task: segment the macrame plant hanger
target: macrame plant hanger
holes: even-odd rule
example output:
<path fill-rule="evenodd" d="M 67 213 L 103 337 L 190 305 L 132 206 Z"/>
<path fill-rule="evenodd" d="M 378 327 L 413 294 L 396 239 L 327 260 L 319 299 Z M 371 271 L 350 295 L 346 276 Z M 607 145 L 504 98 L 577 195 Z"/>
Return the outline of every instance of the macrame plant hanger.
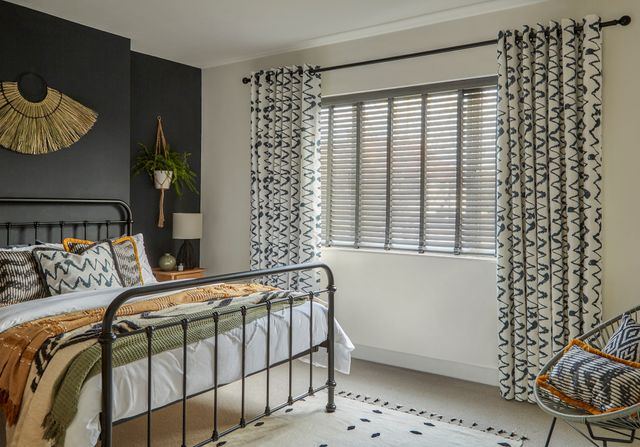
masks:
<path fill-rule="evenodd" d="M 158 223 L 158 228 L 164 228 L 165 219 L 164 210 L 164 201 L 165 191 L 169 189 L 171 185 L 172 179 L 174 173 L 171 171 L 155 171 L 154 176 L 156 189 L 160 190 L 159 212 Z M 166 158 L 168 154 L 167 143 L 163 130 L 161 115 L 156 118 L 158 122 L 157 129 L 155 147 L 155 155 L 162 155 Z"/>

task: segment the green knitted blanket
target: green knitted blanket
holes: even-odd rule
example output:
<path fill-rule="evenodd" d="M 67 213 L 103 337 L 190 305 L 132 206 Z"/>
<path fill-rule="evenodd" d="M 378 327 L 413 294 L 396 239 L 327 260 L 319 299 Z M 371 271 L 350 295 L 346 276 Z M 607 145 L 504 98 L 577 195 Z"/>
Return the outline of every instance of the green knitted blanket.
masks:
<path fill-rule="evenodd" d="M 81 389 L 84 383 L 91 377 L 101 373 L 101 346 L 96 343 L 75 357 L 58 380 L 54 390 L 52 408 L 43 423 L 45 439 L 52 440 L 54 446 L 63 446 L 66 431 L 76 414 Z M 144 332 L 117 339 L 114 343 L 112 359 L 114 368 L 145 358 L 148 356 L 147 336 Z M 178 348 L 183 346 L 183 329 L 181 324 L 165 328 L 154 329 L 152 341 L 152 355 Z M 189 319 L 201 317 L 211 317 L 206 319 L 189 323 L 187 334 L 187 344 L 214 337 L 215 333 L 211 309 L 188 314 Z M 240 311 L 219 316 L 218 330 L 220 334 L 242 326 L 242 316 Z M 246 310 L 246 322 L 248 323 L 265 316 L 267 312 L 265 305 L 257 308 Z M 182 321 L 186 315 L 180 315 L 161 321 L 152 321 L 147 325 Z M 288 306 L 286 301 L 272 304 L 272 313 Z M 232 304 L 224 307 L 224 312 L 234 309 L 240 309 L 243 304 Z M 295 297 L 293 306 L 298 306 L 305 301 L 307 297 Z"/>

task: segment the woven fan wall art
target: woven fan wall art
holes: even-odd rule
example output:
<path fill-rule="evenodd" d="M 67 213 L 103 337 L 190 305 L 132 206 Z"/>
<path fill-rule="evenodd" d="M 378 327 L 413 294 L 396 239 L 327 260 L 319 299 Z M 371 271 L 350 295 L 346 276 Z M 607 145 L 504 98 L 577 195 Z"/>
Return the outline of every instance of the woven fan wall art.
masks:
<path fill-rule="evenodd" d="M 97 120 L 97 113 L 60 92 L 48 86 L 42 77 L 34 73 L 22 73 L 16 82 L 0 82 L 0 146 L 20 153 L 36 155 L 44 154 L 68 147 L 75 143 L 91 129 Z M 44 97 L 35 102 L 26 98 L 21 89 L 21 80 L 26 76 L 36 77 L 43 83 Z"/>

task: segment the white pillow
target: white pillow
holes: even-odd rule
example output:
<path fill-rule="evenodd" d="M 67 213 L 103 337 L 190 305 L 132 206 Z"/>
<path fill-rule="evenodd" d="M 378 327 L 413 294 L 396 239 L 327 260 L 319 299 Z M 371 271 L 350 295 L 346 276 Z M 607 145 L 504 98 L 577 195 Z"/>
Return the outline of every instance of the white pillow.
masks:
<path fill-rule="evenodd" d="M 30 246 L 30 250 L 31 249 L 39 247 L 52 248 L 64 250 L 64 247 L 62 243 L 56 243 L 42 242 L 38 242 L 34 245 Z"/>
<path fill-rule="evenodd" d="M 37 243 L 30 245 L 17 245 L 6 247 L 0 247 L 0 251 L 31 251 L 36 248 L 40 247 L 41 248 L 48 248 L 63 249 L 63 245 L 58 243 Z"/>
<path fill-rule="evenodd" d="M 142 233 L 139 233 L 132 236 L 135 242 L 138 254 L 141 269 L 142 273 L 143 284 L 150 284 L 158 282 L 154 275 L 146 253 L 144 242 L 144 238 Z"/>

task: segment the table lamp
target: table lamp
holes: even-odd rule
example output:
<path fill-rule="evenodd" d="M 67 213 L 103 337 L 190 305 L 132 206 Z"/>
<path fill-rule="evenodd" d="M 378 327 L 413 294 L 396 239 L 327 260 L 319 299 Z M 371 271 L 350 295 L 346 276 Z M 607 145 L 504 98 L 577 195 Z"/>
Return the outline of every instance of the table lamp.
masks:
<path fill-rule="evenodd" d="M 193 246 L 190 241 L 197 239 L 201 239 L 202 235 L 202 213 L 173 213 L 173 239 L 185 240 L 179 250 L 177 257 L 177 265 L 182 264 L 185 269 L 191 269 L 196 267 L 195 255 Z"/>

